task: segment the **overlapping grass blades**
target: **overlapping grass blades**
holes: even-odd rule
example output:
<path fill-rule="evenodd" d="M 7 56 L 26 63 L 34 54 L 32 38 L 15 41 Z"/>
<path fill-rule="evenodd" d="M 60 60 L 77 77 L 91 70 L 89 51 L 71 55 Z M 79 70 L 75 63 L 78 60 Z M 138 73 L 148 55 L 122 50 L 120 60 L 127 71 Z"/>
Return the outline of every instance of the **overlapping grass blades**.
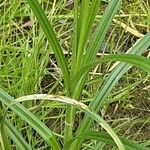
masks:
<path fill-rule="evenodd" d="M 97 26 L 96 30 L 92 38 L 92 40 L 90 40 L 90 47 L 88 48 L 87 49 L 85 54 L 82 59 L 83 59 L 83 65 L 77 69 L 79 70 L 84 66 L 93 63 L 94 60 L 96 56 L 97 51 L 98 51 L 100 46 L 102 43 L 109 28 L 111 24 L 113 18 L 119 8 L 121 4 L 122 0 L 117 0 L 119 1 L 113 0 L 108 4 L 108 5 L 98 25 Z M 74 98 L 78 99 L 80 96 L 84 86 L 86 78 L 87 78 L 88 72 L 90 71 L 90 67 L 88 70 L 87 68 L 87 74 L 86 74 L 76 83 L 73 79 L 74 84 L 73 85 L 76 85 L 76 89 L 74 86 L 72 86 L 73 91 L 74 89 L 73 96 Z M 82 61 L 81 59 L 80 61 Z"/>
<path fill-rule="evenodd" d="M 12 110 L 14 112 L 27 122 L 30 126 L 36 130 L 53 149 L 59 149 L 57 150 L 61 149 L 60 146 L 56 140 L 53 134 L 49 128 L 45 125 L 35 116 L 22 105 L 21 104 L 18 104 L 14 105 L 10 107 Z M 1 102 L 8 106 L 14 99 L 15 98 L 13 98 L 5 92 L 4 91 L 0 89 L 0 94 Z M 1 113 L 2 117 L 1 115 L 2 119 L 4 117 Z M 3 123 L 5 123 L 4 121 Z"/>
<path fill-rule="evenodd" d="M 63 74 L 63 78 L 64 78 L 66 89 L 68 90 L 68 94 L 70 90 L 70 78 L 69 71 L 68 67 L 67 62 L 64 55 L 61 47 L 55 33 L 46 16 L 44 13 L 44 12 L 39 3 L 37 0 L 27 0 L 31 8 L 38 19 L 39 22 L 49 42 L 55 54 L 59 65 Z"/>
<path fill-rule="evenodd" d="M 121 77 L 128 71 L 131 66 L 131 65 L 125 63 L 121 63 L 119 64 L 118 64 L 111 74 L 110 74 L 106 80 L 103 84 L 99 91 L 97 93 L 93 102 L 90 103 L 91 107 L 97 112 L 102 108 L 107 97 L 111 91 L 118 82 Z M 149 39 L 150 41 L 150 33 L 148 33 L 138 41 L 130 50 L 129 54 L 133 54 L 140 55 L 148 48 L 150 44 Z M 77 136 L 82 133 L 87 131 L 88 130 L 90 126 L 92 121 L 89 117 L 85 117 L 82 123 L 78 129 L 76 135 Z M 79 142 L 78 139 L 75 146 L 79 146 L 80 144 L 79 145 L 80 141 L 82 144 L 81 139 Z"/>
<path fill-rule="evenodd" d="M 76 107 L 80 110 L 82 111 L 94 121 L 94 120 L 103 127 L 112 138 L 113 139 L 120 150 L 124 150 L 125 149 L 124 146 L 121 141 L 113 130 L 109 125 L 103 118 L 98 115 L 91 109 L 86 105 L 73 99 L 67 97 L 61 96 L 52 95 L 42 94 L 37 94 L 33 95 L 29 95 L 18 98 L 14 100 L 10 103 L 6 106 L 8 106 L 7 109 L 10 107 L 11 109 L 11 107 L 16 105 L 16 103 L 20 102 L 36 100 L 40 99 L 43 100 L 51 100 L 60 102 L 71 105 L 71 106 L 75 106 Z"/>
<path fill-rule="evenodd" d="M 8 139 L 8 137 L 6 131 L 5 124 L 2 123 L 2 118 L 1 116 L 0 129 L 0 145 L 1 143 L 0 148 L 3 150 L 10 150 L 10 145 Z"/>
<path fill-rule="evenodd" d="M 95 131 L 91 131 L 87 132 L 78 136 L 79 140 L 81 137 L 81 140 L 84 136 L 85 139 L 91 139 L 99 141 L 104 143 L 107 144 L 114 146 L 115 146 L 115 144 L 113 140 L 107 133 L 101 132 L 102 133 Z M 142 144 L 140 144 L 134 141 L 123 138 L 120 138 L 124 145 L 126 149 L 127 150 L 148 150 L 148 148 L 147 148 Z M 70 145 L 76 140 L 78 139 L 72 139 L 74 140 L 70 140 L 70 142 L 69 142 L 65 145 L 64 150 L 68 150 L 70 149 Z"/>
<path fill-rule="evenodd" d="M 6 126 L 6 134 L 7 132 L 11 139 L 12 139 L 19 149 L 24 150 L 32 150 L 32 149 L 31 145 L 29 145 L 18 131 L 19 130 L 16 130 L 14 126 L 12 124 L 8 119 L 5 119 L 4 122 Z M 8 144 L 9 146 L 9 143 Z"/>
<path fill-rule="evenodd" d="M 74 33 L 73 40 L 72 53 L 71 72 L 69 66 L 63 52 L 56 35 L 45 14 L 37 0 L 27 0 L 31 8 L 38 19 L 41 26 L 55 54 L 60 68 L 62 72 L 65 86 L 67 90 L 67 94 L 66 95 L 72 98 L 59 97 L 59 96 L 50 97 L 43 95 L 33 95 L 19 98 L 15 101 L 19 102 L 27 100 L 46 99 L 59 101 L 67 104 L 66 111 L 66 126 L 64 131 L 65 135 L 64 144 L 66 144 L 71 140 L 75 138 L 76 140 L 70 146 L 70 150 L 80 150 L 84 139 L 79 136 L 83 135 L 97 140 L 101 137 L 108 138 L 108 141 L 114 144 L 115 142 L 120 150 L 125 150 L 124 146 L 121 141 L 113 130 L 100 116 L 96 114 L 103 106 L 108 95 L 119 80 L 129 69 L 131 65 L 124 63 L 119 63 L 103 84 L 101 88 L 97 93 L 94 99 L 90 104 L 90 108 L 83 104 L 70 98 L 80 99 L 88 74 L 92 66 L 95 62 L 96 53 L 101 45 L 111 24 L 113 18 L 119 8 L 121 4 L 122 0 L 111 0 L 108 5 L 96 29 L 96 30 L 91 39 L 89 37 L 96 14 L 98 10 L 100 1 L 96 0 L 89 1 L 85 0 L 82 1 L 80 11 L 78 8 L 78 1 L 76 0 L 74 2 Z M 21 117 L 43 137 L 45 141 L 49 144 L 52 149 L 57 150 L 62 148 L 59 143 L 56 139 L 52 131 L 46 126 L 36 117 L 23 106 L 20 104 L 16 104 L 14 99 L 2 90 L 0 88 L 0 98 L 1 102 L 10 107 L 12 111 L 17 114 Z M 109 60 L 112 61 L 123 61 L 134 65 L 139 66 L 146 71 L 150 72 L 149 60 L 145 58 L 138 56 L 132 54 L 140 55 L 147 49 L 150 44 L 149 42 L 150 38 L 150 32 L 136 43 L 130 50 L 129 55 L 111 55 L 103 57 L 102 60 L 105 61 Z M 12 138 L 14 137 L 14 142 L 19 143 L 20 148 L 24 149 L 28 147 L 30 150 L 30 146 L 25 142 L 21 136 L 6 119 L 1 121 L 1 144 L 6 145 L 4 140 L 6 136 L 2 130 L 5 124 L 7 131 Z M 93 120 L 96 120 L 107 132 L 114 140 L 113 142 L 108 135 L 104 136 L 99 133 L 93 135 L 93 137 L 85 133 L 88 131 Z M 86 113 L 85 117 L 82 123 L 79 127 L 75 135 L 72 134 L 75 112 L 75 106 Z M 135 146 L 132 142 L 128 145 L 133 144 L 131 147 L 137 146 L 135 142 Z M 3 149 L 11 149 L 8 147 L 4 147 L 3 145 Z M 129 143 L 125 141 L 125 146 Z M 90 43 L 88 48 L 87 46 L 89 41 Z M 3 114 L 1 114 L 1 118 L 3 119 Z M 144 149 L 143 145 L 140 147 Z"/>
<path fill-rule="evenodd" d="M 76 59 L 76 63 L 74 65 L 74 70 L 76 71 L 81 67 L 82 63 L 82 61 L 85 50 L 86 51 L 85 47 L 86 48 L 89 37 L 89 35 L 91 31 L 94 20 L 99 7 L 100 1 L 98 0 L 93 0 L 91 4 L 89 0 L 87 1 L 88 0 L 83 0 L 81 4 L 81 7 L 79 12 L 78 10 L 79 16 L 79 18 L 78 16 L 76 23 L 77 21 L 77 35 L 79 36 L 76 36 L 77 40 L 76 39 L 77 43 L 76 42 L 77 47 L 76 53 L 77 53 Z M 75 6 L 78 7 L 78 5 Z M 73 51 L 74 53 L 74 50 Z"/>
<path fill-rule="evenodd" d="M 96 61 L 95 61 L 90 65 L 88 65 L 82 68 L 77 72 L 72 80 L 71 84 L 75 86 L 74 82 L 76 83 L 86 72 L 90 67 L 91 69 L 91 66 L 94 66 L 100 63 L 106 62 L 109 61 L 118 61 L 125 62 L 138 67 L 144 70 L 144 71 L 149 73 L 150 71 L 150 60 L 142 56 L 140 56 L 132 54 L 116 54 L 112 55 L 114 54 L 110 55 L 112 54 L 104 56 Z"/>

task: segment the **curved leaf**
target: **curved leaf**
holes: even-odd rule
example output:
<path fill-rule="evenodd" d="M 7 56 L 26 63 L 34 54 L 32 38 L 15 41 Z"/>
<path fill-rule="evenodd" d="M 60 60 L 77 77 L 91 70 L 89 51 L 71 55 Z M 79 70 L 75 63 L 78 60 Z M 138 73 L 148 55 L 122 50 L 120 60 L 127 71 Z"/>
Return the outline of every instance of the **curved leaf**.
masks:
<path fill-rule="evenodd" d="M 77 83 L 77 82 L 84 74 L 85 72 L 86 74 L 87 70 L 93 66 L 98 64 L 101 63 L 108 61 L 118 61 L 125 62 L 140 68 L 144 70 L 146 72 L 150 73 L 150 59 L 146 58 L 142 56 L 131 54 L 111 54 L 113 55 L 108 55 L 104 56 L 97 61 L 94 62 L 89 65 L 86 66 L 80 69 L 77 73 L 73 78 L 71 82 L 75 87 L 75 83 Z"/>
<path fill-rule="evenodd" d="M 97 93 L 94 100 L 90 103 L 91 106 L 96 112 L 99 111 L 102 106 L 103 106 L 104 102 L 111 91 L 118 82 L 121 77 L 126 73 L 131 66 L 131 65 L 124 63 L 119 63 L 103 84 L 99 91 Z M 136 42 L 134 46 L 130 49 L 129 54 L 135 54 L 140 55 L 149 47 L 150 43 L 150 33 L 147 33 L 146 35 Z M 89 129 L 91 122 L 91 118 L 87 117 L 85 117 L 82 123 L 79 127 L 76 133 L 76 136 L 82 133 L 87 131 Z M 77 140 L 76 144 L 74 146 L 80 145 L 78 144 L 82 142 L 82 140 Z"/>
<path fill-rule="evenodd" d="M 132 54 L 118 54 L 114 55 L 108 55 L 103 57 L 102 60 L 103 61 L 120 61 L 125 62 L 140 68 L 144 70 L 146 72 L 150 73 L 150 60 L 149 58 L 145 58 L 145 57 Z"/>
<path fill-rule="evenodd" d="M 86 139 L 90 139 L 99 141 L 104 143 L 107 144 L 114 146 L 115 146 L 115 144 L 113 140 L 107 133 L 94 131 L 89 131 L 91 132 L 87 132 L 78 136 L 78 137 L 70 141 L 64 146 L 64 150 L 69 150 L 70 146 L 73 142 L 79 138 L 79 139 L 83 138 Z M 123 138 L 120 138 L 124 145 L 126 149 L 127 150 L 149 150 L 149 149 L 145 147 L 145 146 L 134 141 Z"/>
<path fill-rule="evenodd" d="M 51 147 L 52 148 L 55 150 L 59 150 L 61 149 L 59 144 L 56 140 L 51 130 L 45 125 L 35 116 L 22 105 L 21 104 L 17 104 L 15 105 L 14 105 L 9 108 L 13 109 L 11 110 L 17 114 L 23 119 L 32 127 L 38 132 Z M 14 98 L 13 98 L 5 92 L 4 91 L 0 89 L 0 101 L 6 105 L 8 106 L 9 105 L 14 101 Z M 3 117 L 5 117 L 4 115 Z"/>
<path fill-rule="evenodd" d="M 7 106 L 11 108 L 16 106 L 18 102 L 22 102 L 30 100 L 36 100 L 40 99 L 47 100 L 52 100 L 60 102 L 74 106 L 83 111 L 88 116 L 93 120 L 94 120 L 102 126 L 113 139 L 120 150 L 125 150 L 124 146 L 121 141 L 113 130 L 109 125 L 103 118 L 98 115 L 93 111 L 86 105 L 73 99 L 67 97 L 54 95 L 40 94 L 36 94 L 32 95 L 29 95 L 21 97 L 16 99 L 11 103 L 7 105 Z"/>

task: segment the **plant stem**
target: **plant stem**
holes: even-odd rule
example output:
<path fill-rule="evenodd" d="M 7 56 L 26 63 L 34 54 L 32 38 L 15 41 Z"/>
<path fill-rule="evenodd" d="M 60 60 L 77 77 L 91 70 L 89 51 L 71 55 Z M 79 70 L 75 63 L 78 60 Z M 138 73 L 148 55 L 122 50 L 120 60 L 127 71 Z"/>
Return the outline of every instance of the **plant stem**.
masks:
<path fill-rule="evenodd" d="M 75 116 L 75 112 L 76 108 L 75 110 L 74 106 L 67 105 L 66 112 L 65 128 L 64 138 L 65 136 L 64 140 L 64 144 L 65 144 L 70 140 L 71 140 L 73 135 L 72 134 L 73 125 Z"/>
<path fill-rule="evenodd" d="M 74 18 L 73 35 L 72 42 L 73 40 L 72 47 L 72 55 L 71 66 L 70 77 L 73 77 L 76 72 L 75 68 L 76 64 L 77 54 L 78 48 L 77 50 L 78 44 L 78 0 L 74 0 Z M 68 105 L 66 109 L 66 116 L 65 125 L 64 138 L 65 136 L 64 140 L 64 144 L 66 144 L 71 138 L 72 140 L 72 130 L 74 122 L 75 114 L 76 109 L 72 106 L 70 106 Z M 71 87 L 73 86 L 70 86 L 70 90 L 71 92 L 69 93 L 71 96 L 72 98 L 72 91 L 73 89 Z"/>

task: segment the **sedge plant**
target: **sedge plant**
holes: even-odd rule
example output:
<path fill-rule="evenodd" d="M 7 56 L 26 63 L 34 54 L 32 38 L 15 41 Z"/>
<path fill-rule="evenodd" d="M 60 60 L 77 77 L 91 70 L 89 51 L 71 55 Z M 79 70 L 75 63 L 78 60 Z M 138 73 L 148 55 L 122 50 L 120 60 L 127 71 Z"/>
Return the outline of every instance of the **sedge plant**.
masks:
<path fill-rule="evenodd" d="M 109 1 L 107 6 L 93 34 L 93 25 L 101 3 L 101 0 L 82 0 L 81 4 L 79 4 L 78 0 L 74 0 L 73 21 L 73 31 L 71 47 L 71 62 L 65 57 L 56 34 L 52 26 L 49 22 L 40 4 L 37 0 L 26 0 L 37 18 L 41 27 L 53 50 L 59 66 L 61 70 L 66 92 L 65 96 L 41 94 L 25 95 L 16 99 L 12 97 L 1 89 L 0 88 L 1 111 L 1 131 L 0 133 L 1 149 L 11 149 L 10 142 L 6 132 L 19 149 L 33 149 L 32 145 L 29 144 L 7 117 L 6 118 L 9 108 L 31 126 L 37 133 L 41 135 L 51 149 L 58 150 L 64 149 L 65 150 L 80 150 L 83 144 L 85 139 L 89 139 L 99 141 L 105 144 L 116 146 L 121 150 L 130 149 L 144 150 L 148 149 L 142 144 L 138 144 L 138 142 L 132 141 L 118 136 L 113 129 L 97 112 L 102 109 L 109 94 L 120 79 L 133 65 L 142 69 L 149 74 L 150 70 L 150 60 L 140 55 L 150 46 L 150 33 L 148 33 L 137 41 L 130 49 L 127 54 L 119 54 L 103 56 L 100 58 L 96 58 L 97 53 L 101 45 L 112 22 L 114 16 L 121 7 L 122 0 L 113 0 Z M 37 117 L 19 102 L 32 101 L 37 100 L 46 100 L 59 102 L 66 106 L 65 109 L 65 122 L 64 135 L 60 135 L 52 131 Z M 92 101 L 87 105 L 81 103 L 81 96 L 87 80 L 90 71 L 92 67 L 100 63 L 107 62 L 120 61 L 104 82 L 100 89 L 99 88 Z M 84 112 L 85 116 L 82 122 L 77 128 L 75 133 L 73 133 L 73 127 L 77 110 L 78 109 Z M 91 131 L 90 127 L 93 121 L 96 121 L 106 132 Z M 59 139 L 63 139 L 63 144 L 59 144 Z M 98 148 L 99 142 L 98 142 L 96 147 Z"/>

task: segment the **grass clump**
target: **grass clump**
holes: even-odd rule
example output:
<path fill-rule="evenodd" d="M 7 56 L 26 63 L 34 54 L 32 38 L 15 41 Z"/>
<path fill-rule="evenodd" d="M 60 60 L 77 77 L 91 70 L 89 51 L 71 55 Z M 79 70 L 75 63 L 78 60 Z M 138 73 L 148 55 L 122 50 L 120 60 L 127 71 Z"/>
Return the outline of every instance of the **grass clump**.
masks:
<path fill-rule="evenodd" d="M 124 15 L 121 6 L 122 0 L 101 1 L 97 0 L 83 0 L 80 4 L 77 0 L 73 1 L 64 1 L 42 2 L 40 3 L 36 0 L 27 0 L 27 2 L 21 3 L 16 0 L 13 9 L 13 13 L 8 18 L 4 16 L 1 23 L 8 23 L 9 26 L 2 26 L 2 32 L 5 33 L 1 43 L 1 87 L 0 91 L 1 107 L 1 148 L 4 149 L 57 149 L 55 150 L 64 149 L 109 149 L 118 147 L 119 150 L 132 149 L 146 150 L 148 144 L 139 144 L 134 141 L 117 134 L 123 128 L 129 125 L 129 121 L 124 118 L 126 122 L 122 122 L 121 118 L 115 118 L 111 126 L 103 117 L 109 106 L 125 96 L 130 98 L 130 91 L 142 82 L 138 82 L 132 84 L 128 83 L 126 88 L 120 89 L 116 92 L 114 91 L 110 94 L 121 78 L 129 78 L 124 76 L 134 64 L 135 69 L 140 68 L 143 75 L 150 72 L 150 60 L 142 55 L 149 48 L 150 33 L 144 34 L 124 23 L 122 17 Z M 125 45 L 125 42 L 120 45 L 121 40 L 125 32 L 127 37 L 133 35 L 140 39 L 136 41 L 133 45 L 123 48 L 127 51 L 120 53 L 120 49 Z M 49 91 L 45 95 L 40 87 L 46 74 L 50 74 L 54 79 Z M 12 9 L 12 4 L 4 2 L 2 10 L 5 15 Z M 116 30 L 119 35 L 118 40 L 116 45 L 114 34 Z M 16 23 L 12 18 L 16 17 L 16 21 L 18 21 L 18 13 L 22 23 Z M 141 2 L 142 9 L 146 11 L 145 3 Z M 99 7 L 105 12 L 99 15 Z M 100 69 L 100 77 L 94 77 Z M 25 22 L 22 24 L 24 17 L 22 14 L 26 14 Z M 148 12 L 144 11 L 145 15 L 148 16 Z M 112 27 L 112 22 L 117 25 Z M 20 6 L 27 9 L 20 9 Z M 120 25 L 124 30 L 120 30 Z M 100 81 L 100 86 L 96 86 Z M 68 15 L 61 15 L 61 13 L 66 14 Z M 54 62 L 56 57 L 57 63 Z M 112 65 L 113 61 L 117 61 Z M 119 103 L 123 106 L 123 102 Z M 85 112 L 83 116 L 81 112 Z M 48 60 L 51 59 L 51 64 Z M 50 70 L 55 68 L 55 71 Z M 58 89 L 62 86 L 60 91 Z M 93 123 L 94 127 L 91 129 Z"/>

